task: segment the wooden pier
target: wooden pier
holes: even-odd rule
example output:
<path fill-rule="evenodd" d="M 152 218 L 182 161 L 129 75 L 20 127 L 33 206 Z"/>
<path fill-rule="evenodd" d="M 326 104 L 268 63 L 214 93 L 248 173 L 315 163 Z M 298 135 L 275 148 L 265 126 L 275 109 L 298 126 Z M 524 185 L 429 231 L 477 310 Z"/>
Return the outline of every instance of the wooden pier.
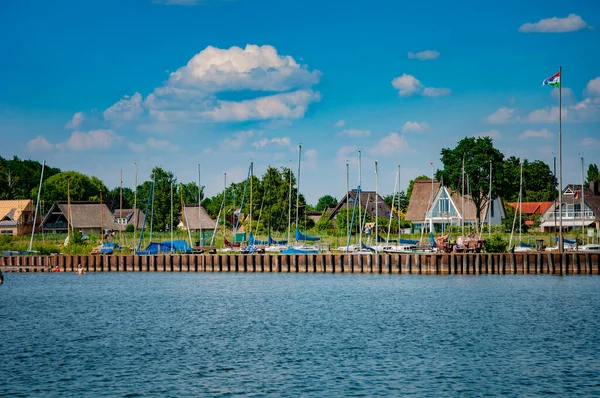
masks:
<path fill-rule="evenodd" d="M 271 272 L 294 273 L 358 273 L 391 274 L 453 274 L 473 275 L 486 274 L 555 274 L 559 275 L 576 274 L 599 275 L 600 253 L 562 253 L 534 252 L 532 253 L 510 253 L 496 254 L 476 253 L 460 254 L 456 253 L 442 254 L 391 254 L 385 253 L 365 255 L 349 254 L 299 254 L 295 255 L 265 254 L 246 255 L 242 254 L 155 255 L 145 256 L 123 255 L 74 255 L 20 256 L 0 257 L 0 272 L 53 272 L 57 269 L 62 272 L 75 272 L 79 264 L 88 272 Z"/>

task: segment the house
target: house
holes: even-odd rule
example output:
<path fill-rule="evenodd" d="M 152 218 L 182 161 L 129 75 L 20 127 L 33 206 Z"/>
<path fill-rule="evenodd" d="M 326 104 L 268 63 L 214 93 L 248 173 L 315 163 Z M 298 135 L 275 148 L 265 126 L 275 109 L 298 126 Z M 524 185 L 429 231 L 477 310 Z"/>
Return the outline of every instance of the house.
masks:
<path fill-rule="evenodd" d="M 511 207 L 515 209 L 515 211 L 521 211 L 522 215 L 526 218 L 525 224 L 531 226 L 535 224 L 533 219 L 545 213 L 553 204 L 553 202 L 507 202 L 506 205 Z"/>
<path fill-rule="evenodd" d="M 69 203 L 66 201 L 58 201 L 54 203 L 42 222 L 42 228 L 45 232 L 56 233 L 68 233 L 67 225 L 69 224 L 71 229 L 75 231 L 80 231 L 85 234 L 99 234 L 105 229 L 112 231 L 117 231 L 124 230 L 125 226 L 117 223 L 117 219 L 107 206 L 98 202 L 92 202 L 78 201 L 70 202 L 70 215 L 69 212 Z"/>
<path fill-rule="evenodd" d="M 35 206 L 31 200 L 27 199 L 28 200 L 4 200 L 0 201 L 0 235 L 6 235 L 19 236 L 32 233 L 33 221 L 35 210 Z"/>
<path fill-rule="evenodd" d="M 178 226 L 181 229 L 188 230 L 198 232 L 201 228 L 203 232 L 204 231 L 213 231 L 216 226 L 216 221 L 211 218 L 206 211 L 204 207 L 198 207 L 198 205 L 185 205 L 184 210 L 182 213 L 182 219 Z"/>
<path fill-rule="evenodd" d="M 374 220 L 376 213 L 379 218 L 389 218 L 392 210 L 390 206 L 386 204 L 381 196 L 372 191 L 361 191 L 359 198 L 355 190 L 351 190 L 346 194 L 332 210 L 327 210 L 330 220 L 334 220 L 340 211 L 347 208 L 351 213 L 356 205 L 360 205 L 362 209 L 360 213 L 365 212 Z"/>
<path fill-rule="evenodd" d="M 582 185 L 570 184 L 564 189 L 562 196 L 562 208 L 559 210 L 559 203 L 553 204 L 545 211 L 541 218 L 541 227 L 544 232 L 558 230 L 560 212 L 562 215 L 562 224 L 564 230 L 570 230 L 574 228 L 593 227 L 600 230 L 600 188 L 598 182 L 591 182 L 590 185 L 582 190 Z"/>
<path fill-rule="evenodd" d="M 477 223 L 475 206 L 470 195 L 464 195 L 464 201 L 462 195 L 441 184 L 435 179 L 415 180 L 405 219 L 412 222 L 414 230 L 442 231 L 446 225 L 461 226 L 463 221 L 465 225 L 473 225 Z M 502 220 L 506 217 L 501 198 L 497 197 L 491 201 L 491 206 L 486 206 L 482 209 L 480 222 L 495 225 L 500 225 Z M 488 214 L 488 207 L 491 212 Z"/>
<path fill-rule="evenodd" d="M 145 221 L 145 214 L 139 209 L 117 209 L 113 212 L 117 224 L 121 226 L 122 224 L 124 231 L 128 225 L 133 225 L 135 230 L 139 230 L 143 228 Z"/>

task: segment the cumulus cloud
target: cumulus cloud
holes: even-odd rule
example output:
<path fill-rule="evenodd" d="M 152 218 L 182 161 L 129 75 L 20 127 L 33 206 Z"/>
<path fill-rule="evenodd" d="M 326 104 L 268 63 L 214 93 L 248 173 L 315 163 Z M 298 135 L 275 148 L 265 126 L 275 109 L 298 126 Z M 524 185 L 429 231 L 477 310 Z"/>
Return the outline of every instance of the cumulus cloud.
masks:
<path fill-rule="evenodd" d="M 531 130 L 527 130 L 521 134 L 519 135 L 519 139 L 522 140 L 529 138 L 537 138 L 548 139 L 553 137 L 553 133 L 552 133 L 546 129 L 544 129 L 537 131 Z"/>
<path fill-rule="evenodd" d="M 528 33 L 536 32 L 539 33 L 560 33 L 577 31 L 585 29 L 592 29 L 592 27 L 585 22 L 579 15 L 571 14 L 564 18 L 555 17 L 544 19 L 534 23 L 525 23 L 519 28 L 519 32 Z"/>
<path fill-rule="evenodd" d="M 480 138 L 485 137 L 489 137 L 495 140 L 499 140 L 503 139 L 503 137 L 501 133 L 499 131 L 495 130 L 491 130 L 486 132 L 481 132 L 473 135 L 474 137 L 478 137 Z"/>
<path fill-rule="evenodd" d="M 141 115 L 144 111 L 141 94 L 137 92 L 130 97 L 126 96 L 104 111 L 103 115 L 106 120 L 121 121 L 128 121 L 136 118 Z"/>
<path fill-rule="evenodd" d="M 85 118 L 83 112 L 79 112 L 75 113 L 70 121 L 66 123 L 65 127 L 69 129 L 77 129 L 81 124 Z"/>
<path fill-rule="evenodd" d="M 594 138 L 590 137 L 585 137 L 580 141 L 580 145 L 583 146 L 590 147 L 588 148 L 600 149 L 600 141 Z"/>
<path fill-rule="evenodd" d="M 341 128 L 345 126 L 345 120 L 339 120 L 335 123 L 335 127 Z"/>
<path fill-rule="evenodd" d="M 249 130 L 245 131 L 241 131 L 233 133 L 231 137 L 226 138 L 221 141 L 221 148 L 224 149 L 234 150 L 238 150 L 242 149 L 247 142 L 249 138 L 262 135 L 262 132 L 253 130 Z"/>
<path fill-rule="evenodd" d="M 451 90 L 447 88 L 436 88 L 424 86 L 418 79 L 411 75 L 405 73 L 400 76 L 393 79 L 391 83 L 394 88 L 398 90 L 399 96 L 405 96 L 420 95 L 433 97 L 438 96 L 447 95 L 451 93 Z"/>
<path fill-rule="evenodd" d="M 371 135 L 371 131 L 367 130 L 353 129 L 345 129 L 338 133 L 339 136 L 342 136 L 352 138 L 359 138 L 368 137 Z"/>
<path fill-rule="evenodd" d="M 402 132 L 406 133 L 407 132 L 423 132 L 429 130 L 429 126 L 427 123 L 423 122 L 411 121 L 406 121 L 402 128 Z"/>
<path fill-rule="evenodd" d="M 389 155 L 396 154 L 409 148 L 408 142 L 404 136 L 400 136 L 398 133 L 394 132 L 383 138 L 375 145 L 369 149 L 369 153 L 374 156 L 379 156 L 377 155 L 385 156 Z"/>
<path fill-rule="evenodd" d="M 357 152 L 358 148 L 358 146 L 354 145 L 344 145 L 338 149 L 337 154 L 338 158 L 348 158 L 350 154 L 353 154 Z"/>
<path fill-rule="evenodd" d="M 146 144 L 150 149 L 161 151 L 175 151 L 180 149 L 181 148 L 173 144 L 166 140 L 159 140 L 151 137 L 147 139 Z"/>
<path fill-rule="evenodd" d="M 63 149 L 68 149 L 76 151 L 84 151 L 92 149 L 105 149 L 109 148 L 117 141 L 121 138 L 113 130 L 100 129 L 102 130 L 92 130 L 87 132 L 73 131 L 70 137 L 63 143 L 57 144 L 57 147 Z"/>
<path fill-rule="evenodd" d="M 408 52 L 408 58 L 411 59 L 415 59 L 423 61 L 426 60 L 433 60 L 439 58 L 440 54 L 438 51 L 432 50 L 426 50 L 424 51 L 418 52 L 416 53 L 412 52 Z"/>
<path fill-rule="evenodd" d="M 41 136 L 37 136 L 37 137 L 27 142 L 26 146 L 27 150 L 31 152 L 42 151 L 46 151 L 54 148 L 56 146 L 51 143 Z"/>
<path fill-rule="evenodd" d="M 587 98 L 575 104 L 562 107 L 562 120 L 565 122 L 595 122 L 600 121 L 600 102 L 596 101 L 591 98 Z M 533 123 L 557 123 L 559 111 L 557 106 L 553 106 L 535 110 L 529 113 L 527 117 L 527 121 Z"/>
<path fill-rule="evenodd" d="M 487 116 L 484 120 L 488 123 L 495 124 L 502 124 L 507 123 L 513 120 L 513 116 L 515 112 L 515 108 L 501 107 L 493 113 Z"/>
<path fill-rule="evenodd" d="M 589 81 L 586 86 L 586 90 L 588 94 L 587 95 L 600 97 L 600 77 L 596 77 L 596 78 Z"/>
<path fill-rule="evenodd" d="M 309 149 L 305 151 L 305 156 L 307 160 L 308 161 L 310 162 L 316 160 L 316 158 L 318 154 L 317 150 L 313 149 Z"/>
<path fill-rule="evenodd" d="M 260 140 L 253 143 L 252 144 L 253 147 L 258 148 L 263 148 L 267 146 L 268 145 L 273 144 L 281 146 L 290 146 L 291 142 L 290 138 L 288 137 L 275 137 L 270 139 L 268 138 L 264 138 Z"/>

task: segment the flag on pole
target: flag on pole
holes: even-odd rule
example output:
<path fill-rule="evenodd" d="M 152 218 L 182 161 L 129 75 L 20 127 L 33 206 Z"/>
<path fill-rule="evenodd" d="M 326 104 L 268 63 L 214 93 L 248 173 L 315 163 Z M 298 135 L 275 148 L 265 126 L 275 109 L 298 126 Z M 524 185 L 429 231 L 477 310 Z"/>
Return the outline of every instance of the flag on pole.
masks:
<path fill-rule="evenodd" d="M 560 72 L 559 72 L 554 75 L 545 79 L 542 84 L 542 86 L 549 85 L 556 87 L 559 87 L 560 85 Z"/>

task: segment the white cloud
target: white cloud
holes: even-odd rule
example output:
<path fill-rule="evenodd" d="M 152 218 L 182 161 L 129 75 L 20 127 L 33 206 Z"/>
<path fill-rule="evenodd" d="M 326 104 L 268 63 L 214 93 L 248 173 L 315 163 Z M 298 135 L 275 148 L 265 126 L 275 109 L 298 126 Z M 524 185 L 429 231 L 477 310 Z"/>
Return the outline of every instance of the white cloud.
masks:
<path fill-rule="evenodd" d="M 345 129 L 338 133 L 339 136 L 342 136 L 352 138 L 359 138 L 368 137 L 371 135 L 371 131 L 367 130 L 353 129 Z"/>
<path fill-rule="evenodd" d="M 162 151 L 175 151 L 180 149 L 181 148 L 165 140 L 159 140 L 151 137 L 147 139 L 146 144 L 150 149 Z"/>
<path fill-rule="evenodd" d="M 557 33 L 570 32 L 582 30 L 587 28 L 592 29 L 579 15 L 571 14 L 564 18 L 555 17 L 544 19 L 534 23 L 525 23 L 519 28 L 519 32 L 528 33 L 534 32 L 543 33 Z"/>
<path fill-rule="evenodd" d="M 288 137 L 275 137 L 270 139 L 268 138 L 264 138 L 260 140 L 253 143 L 252 144 L 253 147 L 258 148 L 263 148 L 270 144 L 273 144 L 281 146 L 290 146 L 291 142 L 290 138 Z"/>
<path fill-rule="evenodd" d="M 596 78 L 589 81 L 586 86 L 586 90 L 589 96 L 596 96 L 600 97 L 600 77 L 596 77 Z"/>
<path fill-rule="evenodd" d="M 274 47 L 268 45 L 260 46 L 248 44 L 245 48 L 235 47 L 220 49 L 209 46 L 191 58 L 186 65 L 171 73 L 167 81 L 162 85 L 155 88 L 143 101 L 141 94 L 135 93 L 131 98 L 125 97 L 104 111 L 104 119 L 114 121 L 134 121 L 140 125 L 145 125 L 144 130 L 153 131 L 152 125 L 159 124 L 166 125 L 170 124 L 206 122 L 211 120 L 221 122 L 278 119 L 295 119 L 303 117 L 311 103 L 319 101 L 322 95 L 310 88 L 319 82 L 321 74 L 318 70 L 309 70 L 307 66 L 298 64 L 292 56 L 279 55 Z M 218 94 L 225 92 L 243 92 L 245 99 L 238 101 L 218 100 Z M 272 95 L 263 95 L 266 91 Z"/>
<path fill-rule="evenodd" d="M 317 150 L 313 149 L 309 149 L 305 151 L 305 156 L 309 162 L 316 160 L 316 158 L 318 154 Z"/>
<path fill-rule="evenodd" d="M 406 121 L 402 128 L 402 132 L 423 132 L 429 130 L 429 126 L 427 123 L 423 122 L 411 121 Z"/>
<path fill-rule="evenodd" d="M 594 138 L 590 137 L 585 137 L 580 141 L 580 145 L 583 146 L 590 147 L 588 148 L 600 149 L 600 141 Z"/>
<path fill-rule="evenodd" d="M 531 130 L 527 130 L 521 134 L 519 135 L 519 139 L 522 140 L 529 138 L 539 138 L 548 139 L 553 137 L 553 133 L 552 133 L 546 129 L 544 129 L 537 131 Z"/>
<path fill-rule="evenodd" d="M 600 102 L 593 100 L 589 98 L 584 99 L 584 100 L 574 104 L 562 107 L 562 122 L 595 122 L 600 121 Z M 558 123 L 558 106 L 553 106 L 531 111 L 527 117 L 527 122 L 538 123 Z"/>
<path fill-rule="evenodd" d="M 135 142 L 130 142 L 126 145 L 134 152 L 137 153 L 141 153 L 145 151 L 146 149 L 146 145 L 142 144 L 134 143 Z"/>
<path fill-rule="evenodd" d="M 73 131 L 70 137 L 63 143 L 57 144 L 57 147 L 63 149 L 68 149 L 76 151 L 84 151 L 92 149 L 106 149 L 112 146 L 117 141 L 121 139 L 113 130 L 100 129 L 102 130 L 92 130 L 87 132 Z"/>
<path fill-rule="evenodd" d="M 240 131 L 232 134 L 232 137 L 226 138 L 221 142 L 221 148 L 224 150 L 239 150 L 243 148 L 249 138 L 256 136 L 261 136 L 263 132 L 252 130 L 246 131 Z"/>
<path fill-rule="evenodd" d="M 340 147 L 337 152 L 337 157 L 339 158 L 343 158 L 347 159 L 348 158 L 350 154 L 355 154 L 358 150 L 358 146 L 354 145 L 346 145 L 341 147 Z"/>
<path fill-rule="evenodd" d="M 106 120 L 121 121 L 127 121 L 132 120 L 140 116 L 144 111 L 141 94 L 137 92 L 130 97 L 126 96 L 104 111 L 104 117 Z"/>
<path fill-rule="evenodd" d="M 475 137 L 489 137 L 495 140 L 502 140 L 503 138 L 502 134 L 499 131 L 495 130 L 491 130 L 486 132 L 482 132 L 472 135 Z"/>
<path fill-rule="evenodd" d="M 369 153 L 374 156 L 382 155 L 383 156 L 395 154 L 409 148 L 408 142 L 404 136 L 400 136 L 398 133 L 394 132 L 388 135 L 380 140 L 377 144 L 369 149 Z"/>
<path fill-rule="evenodd" d="M 340 128 L 344 127 L 345 125 L 345 120 L 339 120 L 335 123 L 335 127 Z"/>
<path fill-rule="evenodd" d="M 552 107 L 549 107 L 535 110 L 529 113 L 527 117 L 527 121 L 534 123 L 549 123 L 558 122 L 558 117 L 559 113 L 557 105 Z M 568 111 L 564 106 L 561 111 L 563 119 L 566 118 Z"/>
<path fill-rule="evenodd" d="M 572 89 L 567 87 L 562 87 L 562 90 L 557 89 L 559 88 L 554 88 L 551 92 L 551 96 L 557 100 L 558 101 L 559 94 L 562 95 L 562 104 L 563 106 L 573 104 L 571 103 L 575 102 L 575 97 Z M 562 93 L 559 92 L 562 91 Z"/>
<path fill-rule="evenodd" d="M 46 151 L 51 149 L 55 147 L 55 145 L 54 145 L 41 136 L 37 136 L 37 137 L 27 142 L 26 146 L 27 150 L 31 152 L 42 151 Z"/>
<path fill-rule="evenodd" d="M 447 88 L 441 88 L 425 87 L 418 79 L 411 75 L 405 73 L 400 76 L 393 79 L 391 83 L 393 87 L 399 91 L 399 96 L 405 96 L 420 95 L 433 97 L 451 94 L 451 90 Z"/>
<path fill-rule="evenodd" d="M 411 59 L 417 59 L 422 61 L 427 60 L 431 60 L 439 58 L 440 54 L 438 51 L 432 50 L 426 50 L 424 51 L 415 53 L 413 52 L 409 52 L 408 54 L 408 58 Z"/>
<path fill-rule="evenodd" d="M 65 127 L 69 129 L 76 129 L 80 126 L 83 121 L 85 117 L 83 113 L 82 112 L 79 112 L 75 113 L 70 121 L 66 123 Z"/>
<path fill-rule="evenodd" d="M 254 120 L 277 119 L 295 119 L 303 117 L 310 103 L 320 100 L 320 94 L 310 90 L 298 90 L 298 91 L 236 102 L 230 101 L 219 101 L 217 107 L 213 110 L 206 112 L 206 116 L 216 121 L 241 121 Z"/>
<path fill-rule="evenodd" d="M 500 124 L 507 123 L 513 120 L 513 117 L 515 110 L 514 108 L 502 107 L 496 111 L 485 118 L 485 122 L 493 124 Z"/>

